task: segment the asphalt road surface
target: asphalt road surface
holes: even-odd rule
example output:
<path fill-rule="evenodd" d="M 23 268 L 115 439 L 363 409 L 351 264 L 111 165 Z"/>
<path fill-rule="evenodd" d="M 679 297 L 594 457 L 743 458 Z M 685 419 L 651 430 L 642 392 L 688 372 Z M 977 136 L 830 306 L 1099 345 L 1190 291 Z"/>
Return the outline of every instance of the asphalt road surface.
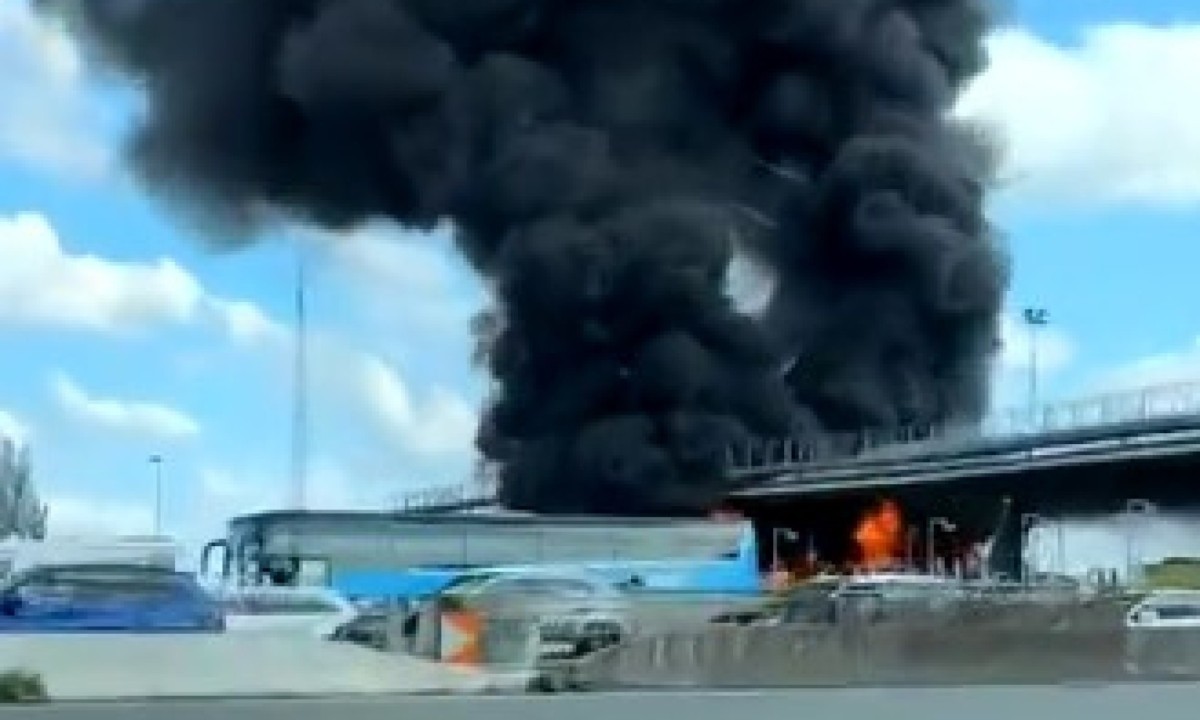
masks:
<path fill-rule="evenodd" d="M 396 720 L 403 717 L 424 720 L 683 720 L 863 719 L 898 720 L 1194 720 L 1200 710 L 1200 683 L 1139 684 L 1024 687 L 783 690 L 724 692 L 655 692 L 540 695 L 432 697 L 424 696 L 313 700 L 172 701 L 104 703 L 68 703 L 0 709 L 3 720 L 241 720 Z"/>

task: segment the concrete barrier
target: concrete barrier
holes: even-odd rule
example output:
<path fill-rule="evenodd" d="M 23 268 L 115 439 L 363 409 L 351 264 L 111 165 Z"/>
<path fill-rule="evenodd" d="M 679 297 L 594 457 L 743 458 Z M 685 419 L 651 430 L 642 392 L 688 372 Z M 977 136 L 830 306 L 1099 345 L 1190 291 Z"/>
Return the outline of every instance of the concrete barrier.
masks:
<path fill-rule="evenodd" d="M 839 623 L 746 627 L 715 627 L 692 632 L 640 638 L 592 657 L 576 674 L 582 683 L 597 686 L 706 686 L 711 687 L 915 684 L 965 684 L 1105 681 L 1126 678 L 1126 643 L 1118 606 L 1082 606 L 1039 609 L 980 605 L 924 617 L 894 618 L 882 623 L 863 617 L 843 617 Z"/>
<path fill-rule="evenodd" d="M 702 631 L 669 633 L 661 636 L 636 638 L 627 644 L 603 651 L 588 659 L 576 674 L 580 683 L 592 686 L 613 687 L 720 687 L 829 685 L 844 684 L 861 673 L 859 664 L 867 656 L 845 645 L 855 639 L 828 627 L 752 627 L 716 626 Z"/>
<path fill-rule="evenodd" d="M 1179 627 L 1169 628 L 1138 628 L 1130 631 L 1126 637 L 1126 667 L 1131 674 L 1141 677 L 1157 678 L 1166 677 L 1179 677 L 1200 678 L 1200 628 Z"/>
<path fill-rule="evenodd" d="M 698 627 L 706 625 L 714 618 L 724 613 L 753 610 L 762 607 L 765 598 L 754 596 L 711 596 L 687 593 L 643 592 L 632 595 L 632 620 L 638 634 L 651 635 L 682 631 L 693 631 Z"/>
<path fill-rule="evenodd" d="M 52 699 L 107 699 L 167 697 L 312 696 L 363 693 L 451 693 L 525 689 L 530 677 L 457 668 L 340 643 L 270 634 L 248 636 L 233 634 L 195 635 L 134 635 L 112 634 L 76 635 L 39 634 L 35 635 L 0 635 L 0 669 L 27 670 L 41 674 Z"/>

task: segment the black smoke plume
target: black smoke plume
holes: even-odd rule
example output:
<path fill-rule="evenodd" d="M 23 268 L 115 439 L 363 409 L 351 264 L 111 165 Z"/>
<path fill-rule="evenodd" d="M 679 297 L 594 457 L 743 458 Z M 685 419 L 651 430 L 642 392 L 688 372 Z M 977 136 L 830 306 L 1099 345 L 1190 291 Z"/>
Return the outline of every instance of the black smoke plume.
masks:
<path fill-rule="evenodd" d="M 451 218 L 461 250 L 495 290 L 495 305 L 480 321 L 483 355 L 499 389 L 480 426 L 478 447 L 502 466 L 502 498 L 514 507 L 550 512 L 680 513 L 702 511 L 719 491 L 725 446 L 746 436 L 878 427 L 979 417 L 986 407 L 987 367 L 1007 279 L 1004 256 L 993 241 L 982 209 L 990 156 L 978 134 L 946 118 L 960 88 L 986 64 L 981 42 L 989 20 L 981 0 L 71 0 L 43 3 L 71 26 L 100 62 L 139 84 L 147 104 L 128 153 L 145 186 L 228 243 L 247 242 L 262 224 L 283 218 L 341 230 L 380 216 L 420 229 Z M 727 270 L 736 251 L 752 255 L 776 277 L 773 300 L 757 318 L 740 313 L 726 294 Z"/>

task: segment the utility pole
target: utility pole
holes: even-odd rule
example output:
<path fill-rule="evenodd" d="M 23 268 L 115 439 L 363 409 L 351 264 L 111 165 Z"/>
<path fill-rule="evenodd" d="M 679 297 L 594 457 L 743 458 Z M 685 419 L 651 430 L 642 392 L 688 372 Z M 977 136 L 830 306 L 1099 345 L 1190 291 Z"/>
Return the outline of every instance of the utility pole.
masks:
<path fill-rule="evenodd" d="M 155 537 L 161 537 L 162 533 L 162 499 L 163 493 L 162 470 L 164 459 L 161 455 L 154 454 L 149 457 L 149 461 L 154 468 L 154 502 L 153 531 Z"/>
<path fill-rule="evenodd" d="M 1023 316 L 1028 332 L 1029 358 L 1029 407 L 1031 431 L 1036 430 L 1038 417 L 1038 349 L 1039 331 L 1048 324 L 1049 320 L 1048 310 L 1040 307 L 1028 307 L 1024 309 Z"/>
<path fill-rule="evenodd" d="M 308 419 L 307 358 L 306 273 L 304 248 L 298 249 L 296 273 L 295 304 L 296 320 L 293 377 L 293 407 L 291 449 L 291 476 L 292 504 L 294 509 L 301 510 L 305 508 L 307 499 Z"/>
<path fill-rule="evenodd" d="M 1041 539 L 1040 532 L 1044 525 L 1044 519 L 1041 515 L 1034 513 L 1022 513 L 1020 520 L 1021 529 L 1022 545 L 1020 572 L 1020 577 L 1022 585 L 1028 585 L 1033 577 L 1040 569 L 1041 564 L 1039 556 L 1041 549 Z M 1038 543 L 1034 546 L 1035 550 L 1031 552 L 1027 540 L 1036 528 L 1039 532 L 1035 538 Z"/>
<path fill-rule="evenodd" d="M 1135 535 L 1137 530 L 1145 528 L 1137 526 L 1144 525 L 1148 518 L 1157 511 L 1156 505 L 1147 499 L 1129 499 L 1126 503 L 1125 510 L 1126 532 L 1126 586 L 1132 586 L 1137 581 L 1144 579 L 1141 575 L 1143 571 L 1141 552 L 1137 545 Z"/>

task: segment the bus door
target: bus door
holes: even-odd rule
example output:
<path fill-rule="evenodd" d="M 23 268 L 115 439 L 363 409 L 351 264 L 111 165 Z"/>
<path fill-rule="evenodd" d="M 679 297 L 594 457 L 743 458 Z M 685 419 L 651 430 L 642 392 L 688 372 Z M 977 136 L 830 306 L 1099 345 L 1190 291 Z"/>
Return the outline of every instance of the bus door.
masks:
<path fill-rule="evenodd" d="M 231 566 L 228 541 L 224 539 L 216 539 L 205 544 L 201 552 L 199 567 L 199 577 L 205 580 L 218 580 L 224 582 L 229 580 Z M 214 558 L 219 553 L 219 564 Z"/>

